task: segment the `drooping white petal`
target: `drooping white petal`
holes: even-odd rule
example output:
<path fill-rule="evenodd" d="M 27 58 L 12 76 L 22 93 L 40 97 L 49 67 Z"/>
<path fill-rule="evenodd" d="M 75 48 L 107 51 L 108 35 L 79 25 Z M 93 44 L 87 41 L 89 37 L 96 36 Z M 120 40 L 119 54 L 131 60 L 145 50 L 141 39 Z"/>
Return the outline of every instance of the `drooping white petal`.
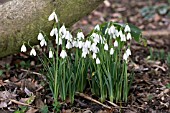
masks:
<path fill-rule="evenodd" d="M 49 58 L 52 58 L 53 57 L 53 53 L 51 49 L 49 52 Z"/>
<path fill-rule="evenodd" d="M 127 36 L 127 40 L 131 40 L 132 38 L 131 33 L 128 33 Z"/>
<path fill-rule="evenodd" d="M 125 26 L 124 32 L 130 32 L 131 30 L 128 24 Z"/>
<path fill-rule="evenodd" d="M 78 40 L 84 39 L 85 36 L 84 36 L 83 32 L 78 32 L 77 35 Z"/>
<path fill-rule="evenodd" d="M 42 39 L 40 43 L 41 47 L 46 46 L 47 46 L 47 43 L 45 39 Z"/>
<path fill-rule="evenodd" d="M 114 45 L 114 47 L 118 47 L 118 42 L 119 41 L 115 40 Z"/>
<path fill-rule="evenodd" d="M 100 64 L 100 59 L 98 58 L 96 58 L 96 64 Z"/>
<path fill-rule="evenodd" d="M 70 40 L 68 41 L 72 41 L 72 37 L 73 38 L 70 32 L 68 31 L 66 31 L 66 34 L 65 39 Z"/>
<path fill-rule="evenodd" d="M 118 33 L 119 37 L 121 38 L 123 35 L 123 33 L 121 29 Z"/>
<path fill-rule="evenodd" d="M 85 58 L 86 58 L 87 53 L 86 52 L 82 52 L 82 57 Z"/>
<path fill-rule="evenodd" d="M 125 42 L 126 41 L 126 37 L 124 33 L 121 38 L 122 39 L 120 40 Z"/>
<path fill-rule="evenodd" d="M 25 45 L 23 44 L 21 47 L 21 52 L 26 52 L 26 50 L 27 50 Z"/>
<path fill-rule="evenodd" d="M 64 59 L 66 56 L 67 58 L 67 54 L 65 50 L 62 50 L 60 54 L 60 57 Z"/>
<path fill-rule="evenodd" d="M 63 37 L 61 38 L 65 38 L 67 32 L 64 24 L 63 24 L 61 28 L 59 30 L 59 34 Z"/>
<path fill-rule="evenodd" d="M 34 48 L 33 47 L 31 51 L 30 52 L 31 57 L 32 56 L 36 56 L 36 52 Z"/>
<path fill-rule="evenodd" d="M 110 50 L 110 55 L 113 55 L 114 53 L 114 49 L 112 47 Z"/>
<path fill-rule="evenodd" d="M 41 32 L 40 34 L 39 32 L 38 36 L 38 40 L 40 40 L 40 41 L 44 39 L 44 37 Z"/>
<path fill-rule="evenodd" d="M 78 46 L 78 41 L 74 40 L 72 42 L 73 47 L 78 47 L 79 45 Z"/>
<path fill-rule="evenodd" d="M 58 18 L 56 14 L 54 16 L 56 23 L 58 23 Z"/>
<path fill-rule="evenodd" d="M 111 35 L 115 33 L 115 27 L 112 25 L 108 30 L 108 34 Z"/>
<path fill-rule="evenodd" d="M 100 36 L 96 33 L 92 33 L 91 37 L 92 36 L 93 37 L 93 41 L 96 43 L 99 43 L 100 41 Z"/>
<path fill-rule="evenodd" d="M 49 16 L 48 21 L 51 21 L 55 19 L 55 14 L 57 16 L 55 12 L 54 12 Z"/>
<path fill-rule="evenodd" d="M 99 31 L 100 31 L 100 26 L 97 24 L 94 29 L 94 30 Z"/>
<path fill-rule="evenodd" d="M 96 57 L 96 53 L 93 53 L 92 58 L 95 59 L 96 59 L 97 55 Z"/>
<path fill-rule="evenodd" d="M 87 40 L 86 41 L 84 45 L 85 47 L 90 48 L 91 46 L 91 41 Z"/>
<path fill-rule="evenodd" d="M 126 51 L 127 56 L 130 56 L 131 54 L 131 50 L 128 48 Z"/>
<path fill-rule="evenodd" d="M 56 38 L 56 44 L 61 45 L 62 45 L 62 38 Z"/>
<path fill-rule="evenodd" d="M 71 42 L 67 41 L 66 48 L 68 49 L 72 48 L 72 46 Z"/>
<path fill-rule="evenodd" d="M 82 41 L 78 41 L 78 46 L 80 50 L 83 46 L 84 44 Z"/>
<path fill-rule="evenodd" d="M 99 51 L 99 49 L 96 45 L 96 43 L 93 43 L 90 48 L 90 52 L 91 51 L 94 53 L 98 53 Z"/>
<path fill-rule="evenodd" d="M 53 28 L 50 33 L 50 36 L 58 35 L 58 31 L 57 28 Z"/>
<path fill-rule="evenodd" d="M 128 58 L 128 54 L 127 56 L 126 51 L 123 55 L 123 58 L 126 62 Z"/>
<path fill-rule="evenodd" d="M 105 43 L 104 48 L 104 50 L 108 51 L 108 45 L 109 44 Z"/>

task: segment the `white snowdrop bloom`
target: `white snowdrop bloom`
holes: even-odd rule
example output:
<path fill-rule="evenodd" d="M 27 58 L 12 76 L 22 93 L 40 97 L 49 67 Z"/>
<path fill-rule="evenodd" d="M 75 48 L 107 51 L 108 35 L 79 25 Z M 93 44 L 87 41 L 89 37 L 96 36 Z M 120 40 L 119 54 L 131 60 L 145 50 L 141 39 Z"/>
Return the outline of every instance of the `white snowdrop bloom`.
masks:
<path fill-rule="evenodd" d="M 49 58 L 52 58 L 53 57 L 53 53 L 51 49 L 49 52 Z"/>
<path fill-rule="evenodd" d="M 58 23 L 58 18 L 55 12 L 54 12 L 49 16 L 48 21 L 51 21 L 55 19 L 56 23 Z"/>
<path fill-rule="evenodd" d="M 126 51 L 126 53 L 128 56 L 131 55 L 131 50 L 128 48 Z"/>
<path fill-rule="evenodd" d="M 128 24 L 125 26 L 124 32 L 130 32 L 131 30 Z"/>
<path fill-rule="evenodd" d="M 105 42 L 104 37 L 103 39 L 101 35 L 99 35 L 99 39 L 101 44 L 104 44 L 104 40 Z"/>
<path fill-rule="evenodd" d="M 82 41 L 78 41 L 78 46 L 80 50 L 83 46 L 84 44 Z"/>
<path fill-rule="evenodd" d="M 96 58 L 96 64 L 100 64 L 100 59 L 98 58 Z"/>
<path fill-rule="evenodd" d="M 96 53 L 93 53 L 92 58 L 95 59 L 96 59 L 97 55 L 96 57 Z"/>
<path fill-rule="evenodd" d="M 126 41 L 126 37 L 124 33 L 121 38 L 122 39 L 120 40 L 125 42 Z"/>
<path fill-rule="evenodd" d="M 106 35 L 108 32 L 108 28 L 106 28 L 105 33 Z"/>
<path fill-rule="evenodd" d="M 78 41 L 74 40 L 72 42 L 73 47 L 78 47 L 79 45 L 78 46 Z"/>
<path fill-rule="evenodd" d="M 85 36 L 84 36 L 83 32 L 78 32 L 77 35 L 78 40 L 84 39 Z"/>
<path fill-rule="evenodd" d="M 108 30 L 108 34 L 111 35 L 113 35 L 115 32 L 115 27 L 112 25 Z"/>
<path fill-rule="evenodd" d="M 65 50 L 62 50 L 60 54 L 60 57 L 64 59 L 66 56 L 67 58 L 67 54 Z"/>
<path fill-rule="evenodd" d="M 56 38 L 55 42 L 56 40 L 56 44 L 61 45 L 62 45 L 62 38 Z"/>
<path fill-rule="evenodd" d="M 104 48 L 104 50 L 108 51 L 108 45 L 109 44 L 105 43 Z"/>
<path fill-rule="evenodd" d="M 45 39 L 42 39 L 40 43 L 41 47 L 46 46 L 47 46 L 47 43 Z"/>
<path fill-rule="evenodd" d="M 128 58 L 128 57 L 127 53 L 126 52 L 123 54 L 123 58 L 126 62 Z"/>
<path fill-rule="evenodd" d="M 66 48 L 68 49 L 72 48 L 72 45 L 70 41 L 67 41 Z"/>
<path fill-rule="evenodd" d="M 100 31 L 100 26 L 97 24 L 94 29 L 94 30 L 99 31 Z"/>
<path fill-rule="evenodd" d="M 21 47 L 21 52 L 26 52 L 27 48 L 26 50 L 26 47 L 24 43 Z"/>
<path fill-rule="evenodd" d="M 116 28 L 115 32 L 115 36 L 118 37 L 119 37 L 119 32 Z"/>
<path fill-rule="evenodd" d="M 91 36 L 93 37 L 93 41 L 96 43 L 99 43 L 100 42 L 100 38 L 98 34 L 94 33 L 93 32 Z"/>
<path fill-rule="evenodd" d="M 91 46 L 91 41 L 87 40 L 86 41 L 84 45 L 85 47 L 90 48 Z"/>
<path fill-rule="evenodd" d="M 39 32 L 38 36 L 38 40 L 40 40 L 40 41 L 44 39 L 44 37 L 41 32 L 40 34 Z"/>
<path fill-rule="evenodd" d="M 68 31 L 66 31 L 66 34 L 65 39 L 70 40 L 68 41 L 72 41 L 72 37 L 73 38 L 70 32 Z"/>
<path fill-rule="evenodd" d="M 128 33 L 126 38 L 128 39 L 126 40 L 131 40 L 132 38 L 131 33 Z"/>
<path fill-rule="evenodd" d="M 115 40 L 114 45 L 114 47 L 118 47 L 118 42 L 119 41 Z"/>
<path fill-rule="evenodd" d="M 99 49 L 96 45 L 96 43 L 93 43 L 90 48 L 90 52 L 91 51 L 94 53 L 98 53 L 99 51 Z"/>
<path fill-rule="evenodd" d="M 85 58 L 86 58 L 87 53 L 86 52 L 82 52 L 82 57 Z"/>
<path fill-rule="evenodd" d="M 122 38 L 123 34 L 122 30 L 121 29 L 118 33 L 119 37 Z"/>
<path fill-rule="evenodd" d="M 84 53 L 89 54 L 89 49 L 87 47 L 83 46 L 82 51 Z"/>
<path fill-rule="evenodd" d="M 113 55 L 114 53 L 114 49 L 112 47 L 110 50 L 110 55 Z"/>
<path fill-rule="evenodd" d="M 63 24 L 61 28 L 59 30 L 59 34 L 63 37 L 61 38 L 65 38 L 67 32 L 64 24 Z"/>
<path fill-rule="evenodd" d="M 36 56 L 36 52 L 34 48 L 34 46 L 30 52 L 31 57 L 32 56 Z"/>
<path fill-rule="evenodd" d="M 50 36 L 58 35 L 58 29 L 57 28 L 53 28 L 50 33 Z"/>

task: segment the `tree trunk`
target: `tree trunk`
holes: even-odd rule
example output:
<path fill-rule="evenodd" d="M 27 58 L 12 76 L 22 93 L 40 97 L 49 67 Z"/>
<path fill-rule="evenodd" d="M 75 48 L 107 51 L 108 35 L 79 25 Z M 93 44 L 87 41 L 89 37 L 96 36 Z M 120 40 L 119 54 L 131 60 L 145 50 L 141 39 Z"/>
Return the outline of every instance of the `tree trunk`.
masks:
<path fill-rule="evenodd" d="M 88 14 L 98 6 L 103 0 L 0 0 L 0 58 L 1 58 L 5 56 L 19 52 L 23 41 L 27 42 L 30 40 L 31 45 L 32 44 L 38 44 L 37 37 L 38 34 L 40 30 L 42 30 L 49 33 L 52 28 L 52 22 L 48 22 L 48 17 L 52 12 L 55 8 L 57 14 L 60 18 L 61 22 L 65 24 L 66 26 L 70 26 L 84 16 Z"/>

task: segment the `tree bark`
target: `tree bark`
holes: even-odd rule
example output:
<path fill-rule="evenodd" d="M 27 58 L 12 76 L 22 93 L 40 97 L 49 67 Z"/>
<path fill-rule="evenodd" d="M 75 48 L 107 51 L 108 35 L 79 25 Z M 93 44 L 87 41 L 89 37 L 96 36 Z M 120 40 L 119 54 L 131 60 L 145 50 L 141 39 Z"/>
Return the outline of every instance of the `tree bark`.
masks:
<path fill-rule="evenodd" d="M 52 28 L 52 22 L 48 22 L 48 17 L 52 12 L 55 8 L 55 10 L 60 18 L 61 22 L 65 24 L 66 26 L 70 26 L 84 16 L 88 14 L 98 6 L 103 0 L 1 0 L 0 3 L 0 58 L 1 58 L 8 55 L 16 53 L 20 51 L 20 48 L 23 43 L 24 42 L 28 42 L 29 40 L 31 44 L 38 44 L 37 37 L 38 34 L 40 30 L 42 30 L 48 33 Z"/>

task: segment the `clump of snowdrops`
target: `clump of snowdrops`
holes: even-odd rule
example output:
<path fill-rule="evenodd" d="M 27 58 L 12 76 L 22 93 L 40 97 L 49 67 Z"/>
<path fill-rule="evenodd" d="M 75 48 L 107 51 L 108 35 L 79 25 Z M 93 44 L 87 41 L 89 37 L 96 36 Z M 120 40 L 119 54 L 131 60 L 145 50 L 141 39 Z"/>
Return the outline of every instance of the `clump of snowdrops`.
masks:
<path fill-rule="evenodd" d="M 138 28 L 132 25 L 115 23 L 111 22 L 107 22 L 100 25 L 96 25 L 94 29 L 85 37 L 82 31 L 78 31 L 76 36 L 73 36 L 70 31 L 66 28 L 64 24 L 60 27 L 60 21 L 57 16 L 55 12 L 54 12 L 49 16 L 48 20 L 54 22 L 51 32 L 49 34 L 42 31 L 39 33 L 37 38 L 40 42 L 40 47 L 45 47 L 49 54 L 43 53 L 42 56 L 37 55 L 37 49 L 33 46 L 30 52 L 30 56 L 37 56 L 42 63 L 44 68 L 44 75 L 46 75 L 50 88 L 53 94 L 55 104 L 58 104 L 59 100 L 65 101 L 68 97 L 73 103 L 76 92 L 83 92 L 87 86 L 89 86 L 92 94 L 100 97 L 101 103 L 108 99 L 113 102 L 114 101 L 127 101 L 128 94 L 130 85 L 130 79 L 132 74 L 127 72 L 129 58 L 131 54 L 130 46 L 130 42 L 133 38 L 138 42 L 140 37 L 141 32 Z M 23 52 L 27 52 L 26 47 L 27 43 L 23 43 L 21 50 Z M 54 39 L 49 40 L 49 35 Z M 29 47 L 31 45 L 28 43 Z"/>

